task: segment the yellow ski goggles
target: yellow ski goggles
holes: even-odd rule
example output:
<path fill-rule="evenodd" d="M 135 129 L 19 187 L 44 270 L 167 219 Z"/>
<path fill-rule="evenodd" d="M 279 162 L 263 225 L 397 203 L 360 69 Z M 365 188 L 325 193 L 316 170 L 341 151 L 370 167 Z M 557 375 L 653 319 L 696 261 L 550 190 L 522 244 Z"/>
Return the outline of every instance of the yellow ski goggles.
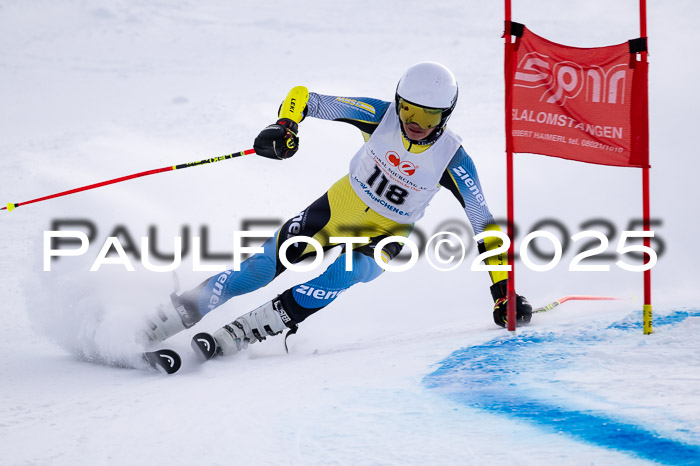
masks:
<path fill-rule="evenodd" d="M 443 110 L 423 107 L 413 104 L 403 99 L 399 99 L 399 117 L 403 123 L 407 124 L 414 123 L 418 124 L 423 129 L 431 129 L 437 127 L 442 120 Z"/>

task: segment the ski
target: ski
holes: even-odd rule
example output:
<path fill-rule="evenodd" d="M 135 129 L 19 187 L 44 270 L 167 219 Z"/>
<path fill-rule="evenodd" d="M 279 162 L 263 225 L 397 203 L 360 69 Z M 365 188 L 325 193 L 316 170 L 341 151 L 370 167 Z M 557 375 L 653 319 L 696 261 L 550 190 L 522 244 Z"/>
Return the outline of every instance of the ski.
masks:
<path fill-rule="evenodd" d="M 148 351 L 143 353 L 143 359 L 150 367 L 157 370 L 161 370 L 168 374 L 173 374 L 179 370 L 182 363 L 181 358 L 177 352 L 169 349 L 160 349 L 162 350 Z"/>
<path fill-rule="evenodd" d="M 191 341 L 191 346 L 201 362 L 203 362 L 213 358 L 219 351 L 219 349 L 212 335 L 202 331 L 194 336 Z"/>

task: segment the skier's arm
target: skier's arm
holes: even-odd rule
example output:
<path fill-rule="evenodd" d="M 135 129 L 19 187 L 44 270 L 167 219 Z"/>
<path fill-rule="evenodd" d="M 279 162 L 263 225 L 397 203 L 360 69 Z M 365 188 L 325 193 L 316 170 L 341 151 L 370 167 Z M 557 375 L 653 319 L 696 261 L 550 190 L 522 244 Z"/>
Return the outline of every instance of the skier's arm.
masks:
<path fill-rule="evenodd" d="M 460 147 L 443 174 L 440 184 L 452 192 L 463 208 L 472 226 L 475 236 L 485 231 L 501 231 L 500 227 L 496 224 L 486 202 L 474 163 L 464 149 Z M 479 242 L 478 247 L 480 252 L 490 251 L 502 245 L 501 241 L 495 237 L 488 237 L 485 241 Z M 507 258 L 504 253 L 486 258 L 486 265 L 507 265 Z M 507 278 L 507 272 L 491 271 L 490 276 L 493 284 L 497 283 Z"/>
<path fill-rule="evenodd" d="M 350 97 L 329 96 L 309 92 L 304 86 L 297 86 L 290 91 L 281 105 L 278 112 L 278 119 L 276 123 L 265 128 L 255 140 L 254 149 L 258 155 L 274 159 L 285 159 L 294 155 L 298 149 L 299 142 L 298 133 L 298 125 L 307 116 L 328 120 L 346 122 L 360 129 L 366 142 L 377 127 L 391 103 L 376 99 L 360 97 Z"/>
<path fill-rule="evenodd" d="M 309 99 L 305 111 L 305 116 L 335 121 L 346 122 L 356 127 L 361 130 L 366 141 L 379 124 L 391 103 L 382 100 L 363 97 L 346 97 L 322 95 L 313 92 L 309 94 Z"/>
<path fill-rule="evenodd" d="M 474 163 L 464 149 L 460 147 L 451 161 L 442 177 L 440 184 L 450 190 L 461 204 L 472 226 L 475 235 L 485 231 L 501 231 L 500 227 L 496 225 L 487 205 Z M 504 271 L 489 271 L 492 282 L 490 290 L 495 304 L 493 314 L 494 322 L 501 326 L 506 326 L 507 293 L 508 273 Z M 521 322 L 530 322 L 532 308 L 524 297 L 518 295 L 516 299 L 517 320 Z M 479 252 L 491 251 L 503 245 L 502 241 L 496 237 L 488 237 L 482 242 L 478 243 Z M 507 265 L 507 257 L 505 253 L 496 255 L 485 258 L 486 265 Z"/>

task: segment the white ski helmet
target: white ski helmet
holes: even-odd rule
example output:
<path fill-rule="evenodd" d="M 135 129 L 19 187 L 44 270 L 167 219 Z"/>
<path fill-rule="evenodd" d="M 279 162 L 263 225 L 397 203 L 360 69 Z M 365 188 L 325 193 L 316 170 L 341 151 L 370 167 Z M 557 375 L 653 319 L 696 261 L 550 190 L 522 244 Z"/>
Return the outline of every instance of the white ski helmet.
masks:
<path fill-rule="evenodd" d="M 425 129 L 436 127 L 439 128 L 422 141 L 411 141 L 418 144 L 428 144 L 434 142 L 442 133 L 448 119 L 456 105 L 458 94 L 458 86 L 455 76 L 447 67 L 435 62 L 421 62 L 410 67 L 403 75 L 399 81 L 395 94 L 396 110 L 399 117 L 404 123 L 410 123 L 412 118 Z M 404 136 L 408 138 L 404 131 Z"/>

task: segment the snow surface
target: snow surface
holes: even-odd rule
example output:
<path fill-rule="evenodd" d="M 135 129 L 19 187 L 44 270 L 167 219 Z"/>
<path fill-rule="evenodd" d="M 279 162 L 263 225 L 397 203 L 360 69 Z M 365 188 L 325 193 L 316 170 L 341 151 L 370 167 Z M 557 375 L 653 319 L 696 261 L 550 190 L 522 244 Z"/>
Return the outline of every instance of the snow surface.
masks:
<path fill-rule="evenodd" d="M 700 463 L 700 370 L 698 261 L 696 156 L 697 62 L 689 58 L 697 1 L 649 2 L 652 216 L 663 221 L 657 232 L 667 247 L 653 271 L 656 333 L 645 337 L 638 327 L 643 277 L 626 271 L 568 273 L 573 247 L 553 271 L 541 273 L 518 267 L 517 289 L 538 306 L 568 294 L 615 295 L 626 301 L 589 303 L 571 302 L 537 317 L 513 339 L 491 321 L 487 276 L 468 270 L 475 251 L 456 272 L 438 273 L 423 260 L 409 273 L 386 274 L 373 283 L 356 286 L 290 337 L 291 355 L 285 355 L 281 338 L 252 346 L 246 354 L 197 366 L 189 348 L 190 330 L 168 343 L 184 355 L 184 368 L 176 377 L 86 363 L 85 358 L 127 358 L 137 347 L 130 339 L 143 314 L 167 299 L 172 287 L 170 274 L 106 265 L 94 274 L 88 271 L 106 238 L 120 226 L 137 240 L 156 225 L 159 251 L 171 251 L 174 235 L 194 236 L 207 226 L 211 252 L 231 252 L 232 235 L 245 219 L 285 219 L 299 212 L 346 172 L 348 161 L 362 140 L 353 127 L 310 119 L 301 124 L 301 152 L 283 163 L 251 157 L 139 179 L 0 213 L 0 278 L 3 318 L 0 343 L 0 463 L 5 464 L 402 464 L 589 464 Z M 0 1 L 0 202 L 17 202 L 141 171 L 249 149 L 257 132 L 272 121 L 286 90 L 301 83 L 318 93 L 390 99 L 402 70 L 420 60 L 436 60 L 452 68 L 460 83 L 460 101 L 450 123 L 475 161 L 492 212 L 505 217 L 502 58 L 502 3 L 444 0 L 437 5 L 414 1 L 299 2 L 81 1 Z M 523 232 L 543 218 L 557 218 L 574 234 L 591 218 L 611 219 L 619 232 L 641 215 L 639 171 L 587 165 L 525 154 L 516 159 L 516 222 Z M 638 36 L 636 0 L 569 2 L 515 0 L 513 18 L 553 41 L 586 47 L 613 44 Z M 51 272 L 42 272 L 43 233 L 55 220 L 88 219 L 97 226 L 97 237 L 84 257 L 55 260 Z M 313 274 L 287 273 L 264 289 L 236 299 L 205 318 L 196 328 L 211 331 Z M 431 234 L 447 219 L 465 221 L 450 193 L 440 193 L 419 226 Z M 658 439 L 652 447 L 596 438 L 597 424 L 576 424 L 582 416 Z M 178 271 L 184 288 L 192 287 L 210 275 L 193 271 L 190 256 Z M 523 399 L 539 403 L 534 415 L 525 416 L 527 405 Z M 548 421 L 551 412 L 569 416 L 557 424 Z"/>

